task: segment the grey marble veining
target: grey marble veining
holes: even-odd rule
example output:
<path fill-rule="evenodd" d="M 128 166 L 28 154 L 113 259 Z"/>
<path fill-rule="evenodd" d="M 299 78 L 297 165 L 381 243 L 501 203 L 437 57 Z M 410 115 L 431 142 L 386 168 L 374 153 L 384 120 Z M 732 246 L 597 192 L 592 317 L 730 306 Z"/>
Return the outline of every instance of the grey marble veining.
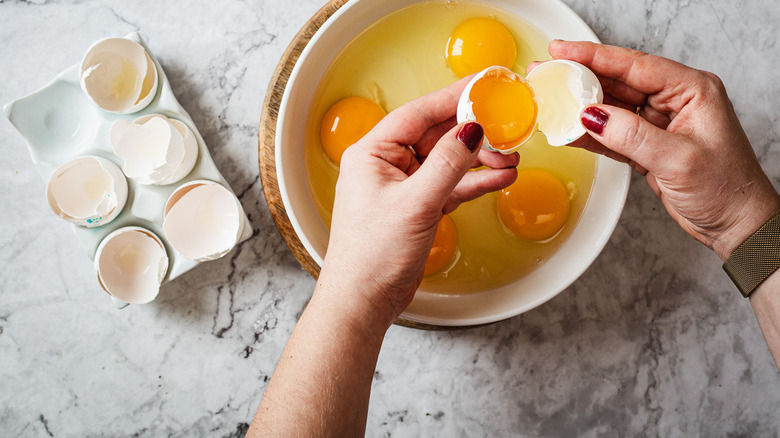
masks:
<path fill-rule="evenodd" d="M 43 200 L 44 186 L 19 135 L 7 121 L 0 121 L 1 164 L 0 291 L 0 436 L 243 436 L 284 345 L 315 283 L 297 264 L 274 227 L 263 198 L 256 164 L 257 126 L 268 81 L 288 42 L 322 2 L 320 1 L 86 2 L 0 1 L 0 104 L 34 91 L 79 59 L 91 42 L 105 36 L 140 32 L 165 69 L 177 97 L 196 122 L 220 170 L 240 197 L 253 225 L 254 237 L 223 259 L 206 263 L 166 286 L 155 302 L 117 311 L 97 288 L 92 267 L 68 226 L 51 213 Z M 640 177 L 635 176 L 623 216 L 606 249 L 581 279 L 546 305 L 502 323 L 463 331 L 423 332 L 394 326 L 389 332 L 375 374 L 367 431 L 368 436 L 777 436 L 780 428 L 780 380 L 750 308 L 723 273 L 717 258 L 681 232 Z M 779 83 L 780 12 L 775 1 L 565 0 L 604 41 L 660 54 L 721 75 L 760 160 L 776 186 L 780 186 Z"/>

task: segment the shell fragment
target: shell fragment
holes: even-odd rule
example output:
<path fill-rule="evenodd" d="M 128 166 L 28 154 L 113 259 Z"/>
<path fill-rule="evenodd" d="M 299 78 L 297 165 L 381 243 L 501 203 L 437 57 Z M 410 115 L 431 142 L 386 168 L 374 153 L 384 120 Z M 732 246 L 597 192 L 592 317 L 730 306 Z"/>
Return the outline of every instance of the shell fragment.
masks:
<path fill-rule="evenodd" d="M 126 175 L 141 184 L 168 185 L 179 181 L 192 171 L 198 156 L 198 148 L 197 141 L 192 131 L 182 122 L 159 115 L 150 115 L 136 119 L 131 123 L 124 120 L 118 120 L 113 123 L 110 132 L 110 140 L 113 152 L 124 161 L 123 170 Z"/>
<path fill-rule="evenodd" d="M 81 226 L 92 227 L 103 225 L 112 221 L 123 209 L 127 199 L 128 191 L 127 181 L 118 166 L 105 158 L 94 156 L 84 156 L 68 161 L 55 170 L 48 183 L 47 192 L 47 201 L 54 213 L 66 220 Z"/>

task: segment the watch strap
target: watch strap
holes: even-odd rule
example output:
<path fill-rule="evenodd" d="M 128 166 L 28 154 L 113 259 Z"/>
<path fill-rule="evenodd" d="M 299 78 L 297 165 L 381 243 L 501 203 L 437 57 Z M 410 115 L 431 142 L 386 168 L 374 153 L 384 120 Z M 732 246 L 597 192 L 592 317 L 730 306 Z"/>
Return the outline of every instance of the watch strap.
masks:
<path fill-rule="evenodd" d="M 780 213 L 771 218 L 758 230 L 739 246 L 725 262 L 723 268 L 740 291 L 744 297 L 748 297 L 751 292 L 762 282 L 780 267 Z"/>

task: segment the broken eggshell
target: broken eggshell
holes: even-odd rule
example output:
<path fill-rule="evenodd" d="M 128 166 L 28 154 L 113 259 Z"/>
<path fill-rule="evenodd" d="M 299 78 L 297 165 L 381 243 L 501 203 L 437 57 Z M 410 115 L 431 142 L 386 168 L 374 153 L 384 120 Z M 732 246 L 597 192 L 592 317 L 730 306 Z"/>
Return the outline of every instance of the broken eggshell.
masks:
<path fill-rule="evenodd" d="M 553 60 L 539 64 L 524 78 L 518 74 L 504 67 L 496 66 L 490 67 L 476 74 L 466 86 L 459 99 L 457 110 L 457 122 L 479 121 L 473 111 L 474 103 L 471 99 L 471 91 L 475 84 L 487 76 L 498 76 L 510 81 L 518 81 L 527 87 L 532 91 L 534 104 L 532 126 L 525 136 L 516 140 L 511 147 L 502 148 L 494 147 L 486 136 L 482 144 L 484 148 L 506 154 L 512 153 L 530 139 L 535 131 L 539 130 L 546 136 L 549 144 L 553 146 L 560 146 L 568 144 L 578 139 L 586 132 L 579 121 L 579 114 L 586 106 L 603 102 L 603 91 L 596 75 L 582 64 L 566 60 Z"/>
<path fill-rule="evenodd" d="M 244 229 L 243 208 L 234 194 L 222 185 L 209 180 L 199 180 L 187 183 L 176 189 L 167 200 L 164 211 L 163 227 L 169 243 L 184 257 L 196 261 L 205 261 L 217 259 L 228 253 L 237 243 Z"/>
<path fill-rule="evenodd" d="M 105 158 L 94 156 L 83 156 L 71 160 L 58 167 L 53 173 L 47 185 L 47 201 L 53 212 L 62 218 L 77 225 L 91 228 L 106 224 L 116 218 L 124 207 L 128 196 L 128 189 L 127 180 L 117 165 Z"/>
<path fill-rule="evenodd" d="M 527 76 L 527 80 L 533 89 L 539 110 L 537 118 L 537 127 L 547 138 L 548 143 L 553 146 L 560 146 L 568 144 L 582 137 L 586 132 L 580 121 L 580 114 L 585 107 L 603 102 L 603 91 L 597 76 L 585 66 L 577 62 L 566 60 L 552 60 L 537 65 Z"/>
<path fill-rule="evenodd" d="M 198 158 L 198 145 L 197 140 L 191 129 L 182 122 L 157 114 L 139 117 L 131 123 L 124 120 L 117 120 L 112 124 L 109 135 L 111 146 L 115 154 L 124 161 L 122 169 L 127 176 L 144 185 L 166 185 L 180 181 L 192 171 Z"/>
<path fill-rule="evenodd" d="M 475 74 L 473 78 L 468 82 L 459 99 L 457 107 L 456 116 L 457 122 L 460 123 L 467 121 L 476 121 L 482 124 L 485 131 L 489 130 L 488 125 L 494 121 L 479 120 L 475 114 L 474 107 L 474 101 L 472 101 L 471 94 L 475 84 L 482 80 L 499 80 L 513 83 L 514 84 L 518 82 L 530 90 L 530 86 L 526 80 L 518 74 L 502 66 L 492 66 Z M 535 102 L 530 102 L 534 105 L 533 112 L 533 119 L 531 125 L 531 129 L 528 129 L 523 136 L 515 139 L 509 146 L 505 145 L 498 146 L 492 143 L 487 131 L 483 139 L 483 148 L 505 154 L 512 153 L 529 139 L 535 131 L 534 127 L 537 110 L 535 106 Z M 505 97 L 499 99 L 504 107 L 508 104 Z M 491 98 L 496 93 L 490 93 Z"/>
<path fill-rule="evenodd" d="M 139 43 L 123 38 L 107 38 L 96 42 L 89 48 L 82 61 L 80 69 L 80 83 L 83 91 L 96 105 L 107 111 L 121 114 L 137 112 L 148 105 L 156 93 L 158 85 L 158 74 L 152 59 Z"/>
<path fill-rule="evenodd" d="M 124 302 L 132 304 L 143 304 L 151 301 L 158 295 L 160 287 L 168 269 L 169 261 L 166 251 L 162 242 L 154 233 L 144 228 L 131 226 L 118 229 L 106 236 L 98 247 L 95 256 L 95 267 L 100 285 L 110 295 Z"/>

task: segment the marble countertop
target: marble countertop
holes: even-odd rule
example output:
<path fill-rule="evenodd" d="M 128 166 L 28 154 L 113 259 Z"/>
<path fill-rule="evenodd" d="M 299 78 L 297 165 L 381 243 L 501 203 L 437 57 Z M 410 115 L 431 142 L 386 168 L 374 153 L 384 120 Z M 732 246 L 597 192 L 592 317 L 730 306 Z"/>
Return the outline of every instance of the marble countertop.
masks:
<path fill-rule="evenodd" d="M 93 268 L 68 225 L 53 215 L 44 201 L 44 187 L 22 139 L 7 120 L 0 121 L 1 164 L 0 291 L 0 436 L 243 436 L 282 349 L 314 286 L 282 241 L 265 206 L 257 166 L 257 128 L 266 87 L 277 62 L 295 33 L 321 5 L 323 0 L 61 2 L 0 0 L 0 102 L 4 104 L 35 90 L 81 58 L 84 50 L 96 39 L 139 31 L 165 69 L 176 95 L 199 128 L 219 169 L 239 196 L 253 226 L 254 236 L 223 259 L 206 263 L 169 284 L 152 304 L 117 310 L 96 284 Z M 494 325 L 461 331 L 429 332 L 399 327 L 390 328 L 375 375 L 367 429 L 368 436 L 657 436 L 777 436 L 780 425 L 780 380 L 749 305 L 729 282 L 716 257 L 679 230 L 641 178 L 635 175 L 624 213 L 609 244 L 588 271 L 567 290 L 536 310 Z M 721 75 L 760 160 L 776 186 L 780 186 L 780 152 L 779 11 L 775 1 L 564 0 L 607 42 L 660 54 Z"/>

